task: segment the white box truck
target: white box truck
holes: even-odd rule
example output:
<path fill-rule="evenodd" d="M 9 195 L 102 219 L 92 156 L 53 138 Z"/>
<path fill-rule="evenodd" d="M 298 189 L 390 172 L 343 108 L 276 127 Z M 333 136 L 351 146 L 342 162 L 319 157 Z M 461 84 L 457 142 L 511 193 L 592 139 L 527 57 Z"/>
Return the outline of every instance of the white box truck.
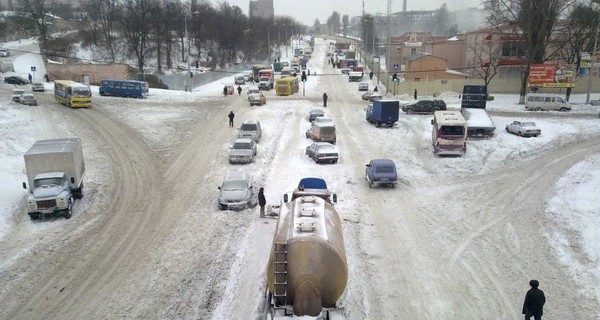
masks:
<path fill-rule="evenodd" d="M 83 195 L 83 178 L 85 171 L 85 167 L 80 138 L 62 138 L 58 139 L 38 140 L 24 155 L 25 165 L 28 182 L 23 182 L 23 187 L 30 192 L 27 202 L 27 208 L 29 216 L 33 220 L 46 216 L 61 214 L 68 219 L 72 216 L 72 211 L 74 199 L 81 199 Z"/>

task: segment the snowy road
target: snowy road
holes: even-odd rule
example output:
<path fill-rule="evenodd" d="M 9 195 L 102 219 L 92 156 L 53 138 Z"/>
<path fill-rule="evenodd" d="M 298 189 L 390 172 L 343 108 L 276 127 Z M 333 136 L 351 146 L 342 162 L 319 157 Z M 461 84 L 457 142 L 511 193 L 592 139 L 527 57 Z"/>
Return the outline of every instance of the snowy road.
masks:
<path fill-rule="evenodd" d="M 258 208 L 235 212 L 216 209 L 217 188 L 228 168 L 249 171 L 259 186 L 265 186 L 268 204 L 278 204 L 280 195 L 294 187 L 305 176 L 322 176 L 339 196 L 338 211 L 342 217 L 350 279 L 340 302 L 350 319 L 520 319 L 521 304 L 529 280 L 537 277 L 548 298 L 544 319 L 592 319 L 600 314 L 599 300 L 565 268 L 547 238 L 559 230 L 576 243 L 577 231 L 568 230 L 545 213 L 556 182 L 574 165 L 600 153 L 600 126 L 591 115 L 568 114 L 569 124 L 557 113 L 517 113 L 511 110 L 493 115 L 498 134 L 490 140 L 470 140 L 465 158 L 439 158 L 431 155 L 429 115 L 403 115 L 395 128 L 376 128 L 364 121 L 364 105 L 354 84 L 326 65 L 325 46 L 316 45 L 310 68 L 322 76 L 309 78 L 307 97 L 280 98 L 268 91 L 266 106 L 249 108 L 245 95 L 223 98 L 217 94 L 204 96 L 176 95 L 157 90 L 146 100 L 94 97 L 94 108 L 76 111 L 54 103 L 49 92 L 38 95 L 39 107 L 16 106 L 7 101 L 8 87 L 0 87 L 4 151 L 18 158 L 36 139 L 77 135 L 82 138 L 87 170 L 85 199 L 77 203 L 73 218 L 29 221 L 22 205 L 25 193 L 18 197 L 10 227 L 0 240 L 0 319 L 177 319 L 258 319 L 261 313 L 266 266 L 276 220 L 258 218 Z M 341 161 L 334 165 L 315 165 L 303 152 L 310 143 L 303 133 L 310 127 L 304 115 L 318 104 L 323 90 L 331 97 L 326 112 L 335 120 Z M 245 119 L 260 119 L 264 130 L 256 161 L 248 166 L 227 164 L 228 149 L 238 130 L 227 127 L 227 114 L 233 109 L 237 126 Z M 373 158 L 391 158 L 397 163 L 401 181 L 396 189 L 370 189 L 364 180 L 364 165 Z M 523 139 L 503 132 L 503 126 L 517 116 L 535 119 L 544 132 L 540 138 Z M 573 247 L 574 254 L 585 257 L 584 249 Z"/>

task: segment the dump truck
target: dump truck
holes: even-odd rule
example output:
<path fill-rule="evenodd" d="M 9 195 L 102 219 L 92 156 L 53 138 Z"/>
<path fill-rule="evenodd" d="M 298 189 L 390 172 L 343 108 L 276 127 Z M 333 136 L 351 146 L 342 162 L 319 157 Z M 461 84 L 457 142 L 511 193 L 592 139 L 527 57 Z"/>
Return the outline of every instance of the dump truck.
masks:
<path fill-rule="evenodd" d="M 369 123 L 374 124 L 378 127 L 385 125 L 391 128 L 398 121 L 399 117 L 399 111 L 400 105 L 398 100 L 375 100 L 366 108 L 366 119 Z"/>
<path fill-rule="evenodd" d="M 283 317 L 297 317 L 310 316 L 319 319 L 345 319 L 344 310 L 336 304 L 344 291 L 348 280 L 348 270 L 343 237 L 341 220 L 334 206 L 337 201 L 337 196 L 328 190 L 326 182 L 319 178 L 303 178 L 299 183 L 297 188 L 292 192 L 284 194 L 280 205 L 277 209 L 278 220 L 266 272 L 267 276 L 265 319 L 275 319 Z"/>
<path fill-rule="evenodd" d="M 83 198 L 83 179 L 85 171 L 85 166 L 81 144 L 81 140 L 77 138 L 62 138 L 58 139 L 37 140 L 33 145 L 24 155 L 25 166 L 28 182 L 23 182 L 23 188 L 28 190 L 27 208 L 29 216 L 33 221 L 41 217 L 61 214 L 67 219 L 71 218 L 74 200 Z"/>
<path fill-rule="evenodd" d="M 465 85 L 463 88 L 463 92 L 461 102 L 461 113 L 467 122 L 467 135 L 474 137 L 478 136 L 487 138 L 492 137 L 496 128 L 491 118 L 485 109 L 487 104 L 488 94 L 487 87 L 480 85 Z"/>

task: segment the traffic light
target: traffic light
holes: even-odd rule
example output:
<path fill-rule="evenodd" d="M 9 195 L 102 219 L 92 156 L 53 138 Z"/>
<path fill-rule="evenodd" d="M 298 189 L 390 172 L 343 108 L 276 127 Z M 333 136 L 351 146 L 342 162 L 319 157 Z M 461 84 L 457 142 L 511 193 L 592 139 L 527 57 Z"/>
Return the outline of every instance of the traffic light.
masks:
<path fill-rule="evenodd" d="M 395 82 L 399 81 L 398 80 L 397 73 L 394 73 L 392 76 L 392 80 Z"/>
<path fill-rule="evenodd" d="M 301 80 L 303 82 L 305 82 L 307 79 L 306 71 L 302 71 Z"/>

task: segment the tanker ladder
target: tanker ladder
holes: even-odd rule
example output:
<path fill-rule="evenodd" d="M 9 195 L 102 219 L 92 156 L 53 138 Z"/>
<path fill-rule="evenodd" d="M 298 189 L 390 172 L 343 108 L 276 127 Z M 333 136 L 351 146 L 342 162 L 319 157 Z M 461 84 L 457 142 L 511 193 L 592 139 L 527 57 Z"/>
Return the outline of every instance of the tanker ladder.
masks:
<path fill-rule="evenodd" d="M 275 243 L 274 254 L 274 291 L 272 294 L 272 298 L 271 305 L 274 317 L 281 316 L 287 317 L 293 314 L 292 310 L 288 310 L 287 299 L 288 295 L 287 288 L 287 243 Z"/>

